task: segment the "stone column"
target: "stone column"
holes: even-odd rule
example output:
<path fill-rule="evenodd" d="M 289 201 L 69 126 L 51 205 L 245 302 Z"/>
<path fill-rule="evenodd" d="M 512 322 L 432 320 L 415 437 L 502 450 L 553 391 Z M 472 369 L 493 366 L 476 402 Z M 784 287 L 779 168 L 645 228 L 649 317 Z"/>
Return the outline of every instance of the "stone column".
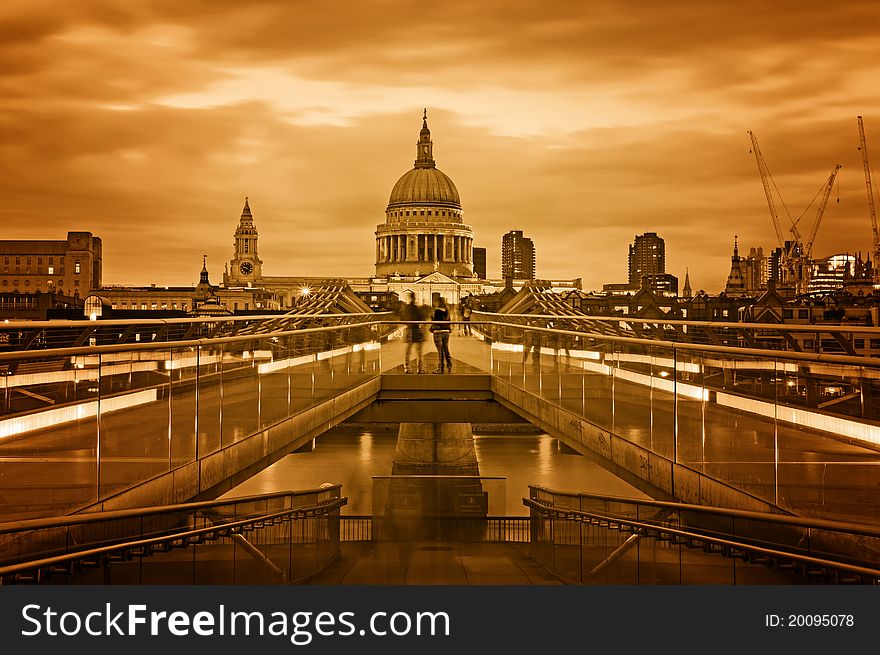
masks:
<path fill-rule="evenodd" d="M 392 470 L 392 476 L 384 489 L 374 487 L 374 498 L 385 498 L 384 506 L 374 505 L 374 516 L 381 515 L 380 523 L 374 525 L 374 540 L 415 541 L 452 539 L 461 540 L 465 534 L 481 535 L 486 527 L 479 519 L 485 519 L 488 511 L 487 495 L 479 478 L 451 477 L 444 476 L 479 476 L 479 470 L 470 423 L 401 423 Z"/>

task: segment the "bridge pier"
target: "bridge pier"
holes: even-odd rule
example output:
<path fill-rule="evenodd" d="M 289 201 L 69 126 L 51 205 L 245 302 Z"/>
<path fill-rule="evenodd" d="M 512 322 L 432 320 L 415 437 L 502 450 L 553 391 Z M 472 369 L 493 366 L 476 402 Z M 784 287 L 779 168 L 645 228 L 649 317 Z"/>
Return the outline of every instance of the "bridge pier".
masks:
<path fill-rule="evenodd" d="M 472 423 L 401 423 L 392 470 L 392 475 L 479 475 L 479 469 L 474 446 Z"/>
<path fill-rule="evenodd" d="M 479 519 L 486 517 L 488 508 L 487 496 L 480 479 L 471 423 L 402 423 L 400 426 L 391 477 L 384 481 L 387 485 L 384 494 L 374 487 L 374 504 L 379 497 L 385 500 L 374 506 L 374 518 L 381 517 L 380 539 L 397 541 L 460 540 L 466 532 L 478 533 L 483 527 Z"/>

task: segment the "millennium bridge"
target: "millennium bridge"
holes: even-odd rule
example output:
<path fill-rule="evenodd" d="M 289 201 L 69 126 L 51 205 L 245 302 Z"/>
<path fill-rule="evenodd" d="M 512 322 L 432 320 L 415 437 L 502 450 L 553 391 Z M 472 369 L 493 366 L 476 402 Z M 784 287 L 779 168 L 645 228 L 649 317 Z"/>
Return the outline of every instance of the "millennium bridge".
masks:
<path fill-rule="evenodd" d="M 403 582 L 392 569 L 402 549 L 436 560 L 451 549 L 485 559 L 467 575 L 472 584 L 523 581 L 504 574 L 512 566 L 534 584 L 679 584 L 683 583 L 876 584 L 880 577 L 880 359 L 860 355 L 863 343 L 880 339 L 880 329 L 834 325 L 792 326 L 581 315 L 545 293 L 525 293 L 503 313 L 475 312 L 468 322 L 450 322 L 453 369 L 444 375 L 404 374 L 406 325 L 393 315 L 363 311 L 336 292 L 285 315 L 138 320 L 11 322 L 0 324 L 0 580 L 4 584 L 150 583 L 261 584 L 346 581 L 344 570 L 361 570 L 355 583 Z M 248 496 L 229 496 L 229 490 L 292 452 L 320 447 L 320 436 L 348 421 L 400 425 L 393 470 L 374 474 L 370 514 L 349 514 L 347 491 L 338 484 Z M 589 458 L 641 492 L 628 498 L 531 484 L 522 491 L 522 515 L 505 510 L 503 476 L 481 476 L 473 448 L 472 423 L 529 423 L 557 439 L 561 447 Z M 424 351 L 429 372 L 437 359 L 429 340 Z M 431 582 L 460 581 L 435 570 Z"/>

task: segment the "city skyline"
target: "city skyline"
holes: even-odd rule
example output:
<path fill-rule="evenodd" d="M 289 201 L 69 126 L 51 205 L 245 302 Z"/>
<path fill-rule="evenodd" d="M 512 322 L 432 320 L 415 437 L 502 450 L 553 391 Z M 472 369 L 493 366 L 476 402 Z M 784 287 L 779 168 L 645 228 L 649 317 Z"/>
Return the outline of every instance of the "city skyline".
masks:
<path fill-rule="evenodd" d="M 801 213 L 837 163 L 844 165 L 818 234 L 814 257 L 872 249 L 855 116 L 863 114 L 871 157 L 880 157 L 879 58 L 873 31 L 880 9 L 867 2 L 798 2 L 797 10 L 747 1 L 726 7 L 682 0 L 658 6 L 645 2 L 576 7 L 520 2 L 501 15 L 491 4 L 339 3 L 332 8 L 279 2 L 169 5 L 161 2 L 105 3 L 9 2 L 1 9 L 4 105 L 0 110 L 4 239 L 63 239 L 68 230 L 89 231 L 103 239 L 105 283 L 179 285 L 197 281 L 203 253 L 215 284 L 230 258 L 242 200 L 248 195 L 261 236 L 261 254 L 268 275 L 370 276 L 375 266 L 373 231 L 381 220 L 394 181 L 410 167 L 423 106 L 428 107 L 438 166 L 454 179 L 477 246 L 487 248 L 489 278 L 500 273 L 501 236 L 520 228 L 541 245 L 541 278 L 581 278 L 588 290 L 626 278 L 626 248 L 636 234 L 655 231 L 667 241 L 667 271 L 683 279 L 686 266 L 694 289 L 723 290 L 735 233 L 743 250 L 777 244 L 747 133 L 753 130 L 793 217 Z"/>

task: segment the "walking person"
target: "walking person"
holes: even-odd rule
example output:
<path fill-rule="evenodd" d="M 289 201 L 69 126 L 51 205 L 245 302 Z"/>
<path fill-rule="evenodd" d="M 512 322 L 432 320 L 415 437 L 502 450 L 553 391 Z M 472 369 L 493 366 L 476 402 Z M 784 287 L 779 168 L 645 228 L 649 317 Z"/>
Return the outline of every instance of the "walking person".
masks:
<path fill-rule="evenodd" d="M 467 336 L 471 334 L 470 327 L 470 320 L 472 311 L 470 305 L 469 299 L 466 299 L 462 304 L 463 334 Z"/>
<path fill-rule="evenodd" d="M 414 348 L 417 362 L 416 373 L 424 373 L 423 358 L 423 348 L 424 336 L 420 322 L 424 318 L 420 308 L 415 302 L 415 298 L 413 292 L 406 292 L 405 297 L 406 301 L 403 306 L 401 313 L 401 320 L 409 322 L 403 326 L 406 345 L 404 363 L 404 373 L 412 373 L 411 355 Z"/>
<path fill-rule="evenodd" d="M 449 313 L 445 300 L 441 297 L 439 297 L 432 315 L 432 321 L 431 330 L 438 355 L 438 368 L 433 372 L 441 374 L 444 373 L 444 367 L 448 373 L 452 373 L 452 361 L 449 349 L 449 340 L 451 331 Z"/>

